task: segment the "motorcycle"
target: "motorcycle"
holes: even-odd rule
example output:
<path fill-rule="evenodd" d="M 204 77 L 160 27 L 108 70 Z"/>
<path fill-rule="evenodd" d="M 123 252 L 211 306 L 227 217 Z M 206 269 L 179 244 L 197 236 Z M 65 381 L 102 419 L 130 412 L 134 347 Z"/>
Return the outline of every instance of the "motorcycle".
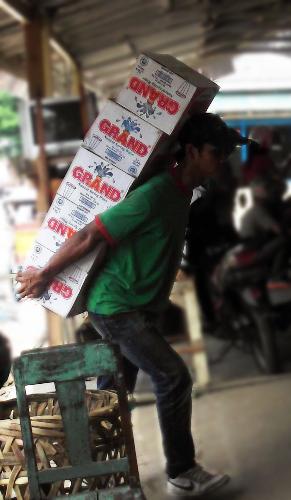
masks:
<path fill-rule="evenodd" d="M 194 275 L 202 314 L 202 321 L 205 331 L 212 335 L 228 340 L 228 344 L 217 360 L 222 359 L 232 346 L 237 346 L 252 353 L 260 370 L 265 373 L 275 373 L 281 370 L 277 341 L 277 332 L 288 328 L 291 323 L 291 284 L 287 282 L 291 277 L 291 263 L 290 274 L 285 281 L 272 278 L 273 263 L 280 262 L 279 256 L 291 252 L 291 233 L 289 229 L 291 217 L 291 201 L 283 198 L 284 184 L 279 180 L 272 177 L 269 179 L 257 179 L 252 188 L 253 209 L 249 208 L 241 221 L 247 222 L 251 209 L 256 216 L 251 219 L 255 228 L 252 235 L 245 235 L 234 230 L 229 224 L 224 224 L 228 217 L 218 218 L 217 211 L 221 204 L 221 197 L 217 198 L 206 194 L 204 201 L 194 203 L 190 212 L 189 225 L 186 237 L 185 270 Z M 259 217 L 264 209 L 268 213 L 267 220 L 273 217 L 280 231 L 274 231 L 273 224 L 266 233 L 265 218 Z M 284 272 L 289 265 L 285 255 L 283 267 Z M 262 228 L 256 221 L 263 219 Z M 258 204 L 260 209 L 258 214 L 254 213 Z"/>
<path fill-rule="evenodd" d="M 259 369 L 265 374 L 278 373 L 281 369 L 280 357 L 278 352 L 277 335 L 278 331 L 287 330 L 291 322 L 291 282 L 270 278 L 270 268 L 272 260 L 284 244 L 283 240 L 279 238 L 272 243 L 266 252 L 250 245 L 240 243 L 229 249 L 217 259 L 217 263 L 213 267 L 210 277 L 210 293 L 216 321 L 219 326 L 212 333 L 222 338 L 230 340 L 231 345 L 239 345 L 250 350 Z M 289 274 L 291 278 L 291 265 Z"/>

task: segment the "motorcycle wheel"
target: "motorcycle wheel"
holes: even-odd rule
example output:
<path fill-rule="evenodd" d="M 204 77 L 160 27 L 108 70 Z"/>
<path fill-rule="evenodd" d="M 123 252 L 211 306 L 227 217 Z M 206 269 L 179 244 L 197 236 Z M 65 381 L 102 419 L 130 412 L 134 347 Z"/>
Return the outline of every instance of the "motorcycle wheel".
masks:
<path fill-rule="evenodd" d="M 281 368 L 280 363 L 276 338 L 276 333 L 269 318 L 262 312 L 252 311 L 252 317 L 254 326 L 254 330 L 251 336 L 251 344 L 253 356 L 257 366 L 262 373 L 269 374 L 275 374 L 279 372 Z"/>

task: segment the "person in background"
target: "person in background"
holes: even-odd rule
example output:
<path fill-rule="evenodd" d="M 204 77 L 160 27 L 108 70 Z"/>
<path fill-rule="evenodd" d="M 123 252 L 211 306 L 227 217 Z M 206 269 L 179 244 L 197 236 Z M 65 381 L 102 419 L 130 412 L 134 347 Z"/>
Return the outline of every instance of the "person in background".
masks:
<path fill-rule="evenodd" d="M 270 174 L 275 169 L 273 161 L 270 155 L 270 150 L 265 146 L 261 146 L 257 143 L 253 141 L 250 144 L 248 148 L 248 158 L 246 162 L 242 168 L 242 178 L 243 182 L 247 185 L 255 179 Z"/>
<path fill-rule="evenodd" d="M 232 215 L 236 184 L 236 180 L 232 173 L 230 163 L 224 162 L 216 176 L 205 184 L 205 192 L 196 202 L 191 205 L 186 235 L 186 241 L 187 247 L 185 263 L 184 267 L 186 274 L 194 275 L 198 298 L 202 316 L 202 327 L 205 332 L 211 331 L 217 327 L 214 309 L 209 289 L 210 285 L 209 281 L 212 270 L 217 261 L 216 250 L 222 248 L 228 248 L 231 244 L 235 244 L 238 238 L 233 226 Z"/>
<path fill-rule="evenodd" d="M 194 444 L 191 432 L 192 380 L 184 362 L 166 341 L 160 331 L 159 316 L 168 303 L 172 286 L 180 264 L 193 189 L 217 174 L 221 166 L 236 146 L 248 142 L 233 129 L 228 128 L 218 115 L 204 113 L 196 115 L 186 123 L 179 134 L 176 152 L 177 165 L 169 170 L 159 171 L 146 182 L 130 192 L 123 201 L 99 215 L 89 224 L 66 241 L 42 270 L 28 271 L 18 274 L 17 278 L 21 285 L 19 292 L 21 298 L 28 297 L 33 298 L 40 297 L 49 286 L 54 276 L 101 244 L 107 244 L 106 260 L 88 291 L 87 306 L 91 322 L 103 338 L 118 344 L 121 350 L 128 392 L 133 392 L 139 368 L 151 376 L 156 396 L 158 413 L 167 465 L 168 489 L 170 493 L 180 496 L 196 497 L 225 484 L 229 478 L 224 474 L 211 474 L 196 461 Z M 107 378 L 99 381 L 99 388 L 111 389 L 113 381 Z"/>
<path fill-rule="evenodd" d="M 260 244 L 269 239 L 280 234 L 281 232 L 278 210 L 282 203 L 282 194 L 279 189 L 276 189 L 276 184 L 271 176 L 260 176 L 253 180 L 250 185 L 253 201 L 253 205 L 247 210 L 242 219 L 239 233 L 242 239 L 256 241 Z"/>
<path fill-rule="evenodd" d="M 259 177 L 253 180 L 250 185 L 252 193 L 253 204 L 246 212 L 242 218 L 240 227 L 238 231 L 240 237 L 243 242 L 257 249 L 257 262 L 270 262 L 270 279 L 277 281 L 288 281 L 285 271 L 287 267 L 287 261 L 291 251 L 290 244 L 290 228 L 291 216 L 290 203 L 283 200 L 283 197 L 286 187 L 284 182 L 279 175 L 273 173 L 263 177 Z"/>

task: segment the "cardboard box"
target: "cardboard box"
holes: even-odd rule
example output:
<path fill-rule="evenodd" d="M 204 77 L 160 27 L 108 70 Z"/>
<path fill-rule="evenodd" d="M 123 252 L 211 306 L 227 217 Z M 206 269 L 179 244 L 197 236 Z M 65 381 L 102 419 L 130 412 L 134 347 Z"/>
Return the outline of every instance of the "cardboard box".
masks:
<path fill-rule="evenodd" d="M 47 263 L 49 259 L 60 247 L 63 242 L 68 238 L 68 234 L 71 229 L 69 225 L 64 223 L 61 219 L 51 217 L 48 221 L 47 225 L 41 227 L 37 235 L 37 238 L 28 258 L 38 264 L 38 267 L 44 267 Z M 85 257 L 79 260 L 79 266 L 86 272 L 88 273 L 94 261 L 95 255 L 93 251 Z M 43 260 L 44 250 L 47 250 L 47 259 L 41 266 L 40 262 Z"/>
<path fill-rule="evenodd" d="M 75 303 L 85 281 L 87 274 L 77 265 L 69 267 L 62 273 L 55 277 L 49 288 L 43 294 L 41 298 L 37 299 L 43 306 L 63 317 L 68 316 Z M 27 269 L 34 269 L 39 266 L 27 265 Z"/>
<path fill-rule="evenodd" d="M 37 299 L 40 303 L 48 309 L 64 317 L 66 317 L 70 312 L 78 296 L 87 277 L 87 274 L 79 263 L 69 266 L 66 270 L 55 277 L 48 290 L 45 291 L 41 298 Z M 54 253 L 37 241 L 36 241 L 32 250 L 31 254 L 28 258 L 25 264 L 25 269 L 40 269 L 44 267 L 53 254 Z"/>
<path fill-rule="evenodd" d="M 138 57 L 136 65 L 127 83 L 123 88 L 117 98 L 117 102 L 167 134 L 171 134 L 177 126 L 182 124 L 188 116 L 196 112 L 202 112 L 206 111 L 220 88 L 216 84 L 201 74 L 169 55 L 146 52 Z"/>
<path fill-rule="evenodd" d="M 94 211 L 94 213 L 100 213 L 114 205 L 124 198 L 134 180 L 131 176 L 125 173 L 100 157 L 81 147 L 78 151 L 58 191 L 59 196 L 63 196 L 64 200 L 69 200 L 77 205 Z"/>
<path fill-rule="evenodd" d="M 85 137 L 83 145 L 88 149 L 133 177 L 137 177 L 145 166 L 163 135 L 161 131 L 130 112 L 123 107 L 109 100 L 98 116 Z"/>
<path fill-rule="evenodd" d="M 65 240 L 71 237 L 75 232 L 80 230 L 87 224 L 93 220 L 95 216 L 113 206 L 124 198 L 133 182 L 134 178 L 106 162 L 96 155 L 81 147 L 74 158 L 37 235 L 36 240 L 24 264 L 24 269 L 33 268 L 43 268 Z M 77 262 L 78 263 L 68 267 L 65 271 L 56 277 L 49 289 L 39 301 L 47 308 L 65 317 L 69 314 L 79 294 L 98 253 L 98 248 Z"/>
<path fill-rule="evenodd" d="M 132 177 L 115 167 L 106 162 L 99 157 L 83 148 L 80 148 L 72 162 L 70 167 L 60 187 L 37 235 L 36 240 L 50 251 L 56 252 L 66 239 L 70 238 L 75 232 L 80 230 L 87 224 L 93 221 L 95 216 L 113 206 L 124 198 L 134 180 Z M 81 261 L 85 267 L 86 272 L 91 268 L 91 262 L 87 258 Z"/>

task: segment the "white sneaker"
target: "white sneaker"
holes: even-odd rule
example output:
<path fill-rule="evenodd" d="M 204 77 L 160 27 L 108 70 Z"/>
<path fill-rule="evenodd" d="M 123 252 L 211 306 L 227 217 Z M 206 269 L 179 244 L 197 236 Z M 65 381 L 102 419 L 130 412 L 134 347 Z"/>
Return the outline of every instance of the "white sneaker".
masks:
<path fill-rule="evenodd" d="M 167 484 L 168 493 L 173 495 L 186 497 L 187 496 L 197 497 L 214 490 L 226 484 L 230 479 L 228 475 L 212 474 L 203 469 L 203 467 L 198 464 L 189 470 L 173 479 L 169 478 Z"/>

